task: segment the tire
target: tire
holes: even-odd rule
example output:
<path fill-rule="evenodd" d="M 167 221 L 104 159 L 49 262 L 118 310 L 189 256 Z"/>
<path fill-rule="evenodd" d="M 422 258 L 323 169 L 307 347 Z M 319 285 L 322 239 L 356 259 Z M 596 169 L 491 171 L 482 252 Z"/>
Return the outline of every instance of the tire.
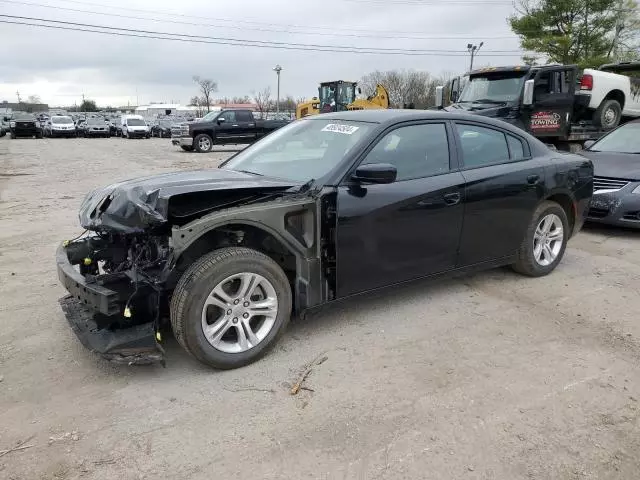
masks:
<path fill-rule="evenodd" d="M 43 134 L 40 132 L 41 133 L 36 133 L 35 138 L 37 139 L 41 139 L 43 138 Z"/>
<path fill-rule="evenodd" d="M 170 309 L 171 324 L 176 338 L 186 351 L 205 364 L 220 369 L 229 369 L 241 367 L 257 360 L 271 348 L 285 329 L 290 319 L 292 306 L 292 294 L 287 276 L 275 261 L 260 252 L 248 248 L 232 247 L 218 250 L 202 257 L 190 266 L 180 279 L 173 293 Z M 214 347 L 205 336 L 203 325 L 203 309 L 213 290 L 225 285 L 242 285 L 241 281 L 228 279 L 244 274 L 258 276 L 263 279 L 251 290 L 251 298 L 255 298 L 257 291 L 259 299 L 238 303 L 230 298 L 228 303 L 218 300 L 226 308 L 222 309 L 211 304 L 207 309 L 208 320 L 222 325 L 225 333 L 218 342 L 219 347 Z M 264 301 L 264 297 L 273 298 L 274 293 L 277 302 L 270 316 L 255 315 L 244 321 L 241 316 L 245 306 L 252 301 L 257 302 Z M 246 340 L 245 351 L 241 345 L 240 331 L 245 332 L 242 336 L 246 339 L 248 330 L 255 335 L 256 344 L 251 346 L 251 340 Z M 223 351 L 236 348 L 238 352 Z M 236 295 L 227 291 L 229 298 Z M 232 341 L 235 335 L 235 343 L 229 341 L 229 334 Z"/>
<path fill-rule="evenodd" d="M 544 201 L 538 206 L 533 215 L 532 220 L 528 227 L 523 241 L 517 253 L 517 261 L 511 266 L 515 271 L 524 275 L 535 277 L 547 275 L 554 270 L 563 258 L 569 236 L 569 224 L 565 210 L 557 203 L 550 201 Z M 541 247 L 542 251 L 538 256 L 536 246 L 545 243 L 549 244 L 548 254 L 545 249 Z M 544 221 L 550 219 L 552 223 L 546 233 Z M 536 232 L 541 232 L 546 235 L 541 238 Z M 562 231 L 556 229 L 561 225 Z"/>
<path fill-rule="evenodd" d="M 10 138 L 12 139 L 16 139 L 16 137 L 15 133 L 10 133 Z"/>
<path fill-rule="evenodd" d="M 622 118 L 622 109 L 620 104 L 617 100 L 609 99 L 602 102 L 594 114 L 593 122 L 597 126 L 607 131 L 616 128 L 619 124 Z"/>
<path fill-rule="evenodd" d="M 193 146 L 181 146 L 181 147 L 184 151 L 191 152 L 194 150 Z"/>
<path fill-rule="evenodd" d="M 211 151 L 213 146 L 213 139 L 207 134 L 200 134 L 195 137 L 194 142 L 195 150 L 200 153 L 207 153 Z"/>

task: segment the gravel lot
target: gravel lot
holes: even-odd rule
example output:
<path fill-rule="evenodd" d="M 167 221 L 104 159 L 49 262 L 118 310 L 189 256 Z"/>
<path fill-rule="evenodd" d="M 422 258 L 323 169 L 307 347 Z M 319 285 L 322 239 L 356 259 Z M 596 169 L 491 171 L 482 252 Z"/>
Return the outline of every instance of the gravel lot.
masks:
<path fill-rule="evenodd" d="M 184 353 L 172 338 L 167 340 L 168 367 L 119 368 L 87 352 L 73 335 L 56 302 L 63 293 L 55 273 L 54 251 L 59 241 L 80 234 L 76 211 L 87 190 L 115 181 L 144 174 L 214 166 L 230 153 L 190 154 L 171 146 L 169 140 L 76 139 L 12 140 L 0 138 L 0 454 L 25 439 L 34 447 L 0 456 L 0 479 L 299 479 L 637 479 L 640 468 L 640 321 L 637 314 L 640 306 L 640 232 L 589 228 L 571 242 L 563 263 L 550 277 L 527 279 L 503 269 L 439 283 L 423 283 L 331 307 L 291 326 L 283 340 L 266 358 L 248 367 L 229 372 L 210 371 Z M 300 395 L 289 396 L 289 388 L 305 365 L 321 354 L 328 359 L 313 371 Z"/>

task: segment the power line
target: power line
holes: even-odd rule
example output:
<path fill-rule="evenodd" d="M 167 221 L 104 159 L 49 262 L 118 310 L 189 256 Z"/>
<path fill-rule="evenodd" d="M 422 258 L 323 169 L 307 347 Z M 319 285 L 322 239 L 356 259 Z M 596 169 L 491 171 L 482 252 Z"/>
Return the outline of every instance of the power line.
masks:
<path fill-rule="evenodd" d="M 244 31 L 249 30 L 254 31 L 276 33 L 284 33 L 300 35 L 315 36 L 347 37 L 364 38 L 404 39 L 417 40 L 460 40 L 473 37 L 469 35 L 443 36 L 436 35 L 430 36 L 402 35 L 387 35 L 379 33 L 361 34 L 354 33 L 326 32 L 294 31 L 287 29 L 281 29 L 253 27 L 234 25 L 224 25 L 212 23 L 200 23 L 174 20 L 162 19 L 151 17 L 144 17 L 86 10 L 19 1 L 15 0 L 0 0 L 3 3 L 43 8 L 96 15 L 147 21 L 159 23 L 167 23 L 192 26 L 223 28 L 240 30 Z M 489 35 L 479 34 L 480 37 L 491 39 L 498 39 L 517 38 L 515 34 L 507 35 Z M 479 35 L 474 35 L 473 38 L 477 37 Z"/>
<path fill-rule="evenodd" d="M 466 54 L 444 53 L 433 52 L 427 53 L 403 52 L 404 51 L 389 52 L 372 49 L 368 50 L 352 50 L 348 47 L 344 49 L 328 48 L 310 48 L 293 46 L 271 45 L 240 43 L 232 43 L 227 41 L 205 40 L 201 40 L 189 38 L 184 38 L 150 35 L 142 35 L 126 32 L 108 31 L 57 25 L 49 25 L 38 23 L 24 22 L 8 20 L 0 20 L 0 23 L 38 27 L 61 30 L 94 33 L 114 36 L 176 41 L 186 43 L 214 44 L 218 45 L 252 47 L 290 50 L 344 53 L 415 56 L 442 56 L 451 57 L 466 56 Z M 516 54 L 490 54 L 485 57 L 512 57 Z"/>
<path fill-rule="evenodd" d="M 240 24 L 279 27 L 283 27 L 310 30 L 327 30 L 334 34 L 336 26 L 321 26 L 271 23 L 255 21 L 232 19 L 221 17 L 213 17 L 189 15 L 173 11 L 157 12 L 153 12 L 148 10 L 123 7 L 115 7 L 108 5 L 91 2 L 87 2 L 83 0 L 58 0 L 66 3 L 77 4 L 84 6 L 92 6 L 121 11 L 126 11 L 154 15 L 162 15 L 171 17 L 172 22 L 176 17 L 203 20 L 209 20 L 234 23 L 235 24 Z M 358 28 L 349 26 L 350 30 L 356 32 L 378 33 L 403 35 L 410 34 L 414 34 L 419 35 L 425 33 L 421 31 L 399 31 L 367 29 Z M 476 35 L 482 35 L 483 38 L 492 38 L 479 33 Z M 466 33 L 462 33 L 459 35 L 466 35 Z M 450 33 L 452 36 L 457 34 Z"/>
<path fill-rule="evenodd" d="M 419 54 L 428 54 L 437 53 L 450 54 L 461 53 L 461 50 L 423 49 L 392 48 L 380 47 L 364 47 L 317 44 L 306 44 L 290 42 L 266 41 L 245 39 L 226 37 L 218 37 L 177 33 L 155 31 L 117 27 L 47 19 L 42 18 L 8 15 L 1 14 L 0 17 L 8 18 L 16 20 L 44 22 L 67 26 L 109 30 L 110 31 L 126 32 L 139 34 L 160 35 L 167 37 L 180 37 L 185 39 L 202 40 L 214 40 L 220 42 L 230 42 L 256 46 L 279 46 L 308 48 L 331 49 L 359 51 L 374 51 L 378 53 L 393 53 L 397 52 Z M 520 53 L 520 50 L 491 50 L 490 53 L 513 54 Z"/>
<path fill-rule="evenodd" d="M 392 5 L 426 6 L 441 5 L 476 5 L 480 6 L 489 5 L 513 5 L 513 2 L 506 0 L 483 0 L 479 1 L 467 0 L 446 0 L 446 2 L 439 0 L 418 0 L 414 1 L 408 0 L 339 0 L 355 3 L 369 4 Z"/>

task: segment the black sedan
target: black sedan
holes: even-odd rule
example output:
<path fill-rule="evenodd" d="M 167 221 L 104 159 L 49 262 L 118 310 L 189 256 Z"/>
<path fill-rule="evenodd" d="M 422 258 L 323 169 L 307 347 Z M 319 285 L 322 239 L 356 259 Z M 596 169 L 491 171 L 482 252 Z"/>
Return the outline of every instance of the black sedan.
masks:
<path fill-rule="evenodd" d="M 179 344 L 201 361 L 217 368 L 236 368 L 260 358 L 284 330 L 292 314 L 300 314 L 336 300 L 425 277 L 510 265 L 521 274 L 538 277 L 551 273 L 562 260 L 568 240 L 582 227 L 593 189 L 593 165 L 583 156 L 555 152 L 527 133 L 503 122 L 477 116 L 424 111 L 364 110 L 307 117 L 283 127 L 229 159 L 217 169 L 168 173 L 118 183 L 91 191 L 80 207 L 80 225 L 93 234 L 60 245 L 56 258 L 59 278 L 71 295 L 61 301 L 72 327 L 86 346 L 112 360 L 129 364 L 162 360 L 164 353 L 157 334 L 166 311 Z"/>
<path fill-rule="evenodd" d="M 589 221 L 627 227 L 640 228 L 640 121 L 633 121 L 617 128 L 596 142 L 585 143 L 586 149 L 581 153 L 593 162 L 595 174 L 594 183 L 594 193 L 588 215 Z"/>
<path fill-rule="evenodd" d="M 20 137 L 28 137 L 43 138 L 43 130 L 39 120 L 32 114 L 26 113 L 15 113 L 10 120 L 10 138 L 14 139 Z"/>
<path fill-rule="evenodd" d="M 171 133 L 172 121 L 168 120 L 160 120 L 151 127 L 151 137 L 167 138 L 171 138 Z"/>

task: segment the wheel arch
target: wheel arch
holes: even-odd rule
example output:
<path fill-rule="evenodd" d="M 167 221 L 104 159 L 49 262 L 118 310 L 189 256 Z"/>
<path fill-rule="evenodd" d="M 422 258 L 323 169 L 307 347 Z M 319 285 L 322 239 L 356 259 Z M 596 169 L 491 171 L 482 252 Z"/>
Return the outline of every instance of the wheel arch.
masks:
<path fill-rule="evenodd" d="M 603 102 L 607 100 L 616 100 L 620 105 L 622 110 L 623 109 L 624 109 L 626 98 L 624 92 L 618 89 L 614 89 L 607 94 L 603 100 Z"/>
<path fill-rule="evenodd" d="M 315 297 L 319 295 L 317 282 L 320 278 L 319 261 L 309 255 L 310 247 L 298 244 L 297 240 L 292 241 L 288 239 L 274 228 L 261 222 L 248 219 L 241 219 L 235 218 L 216 223 L 201 231 L 198 235 L 193 237 L 176 252 L 170 266 L 171 270 L 167 280 L 167 285 L 171 288 L 176 284 L 182 274 L 191 264 L 204 255 L 216 249 L 233 246 L 239 246 L 253 249 L 266 255 L 276 262 L 283 270 L 288 277 L 293 293 L 293 311 L 300 312 L 321 302 Z M 174 237 L 186 235 L 174 229 Z"/>
<path fill-rule="evenodd" d="M 566 191 L 558 191 L 554 192 L 550 192 L 550 194 L 544 198 L 544 201 L 551 201 L 560 205 L 566 213 L 570 229 L 570 236 L 572 236 L 575 230 L 577 215 L 577 207 L 572 195 Z"/>

